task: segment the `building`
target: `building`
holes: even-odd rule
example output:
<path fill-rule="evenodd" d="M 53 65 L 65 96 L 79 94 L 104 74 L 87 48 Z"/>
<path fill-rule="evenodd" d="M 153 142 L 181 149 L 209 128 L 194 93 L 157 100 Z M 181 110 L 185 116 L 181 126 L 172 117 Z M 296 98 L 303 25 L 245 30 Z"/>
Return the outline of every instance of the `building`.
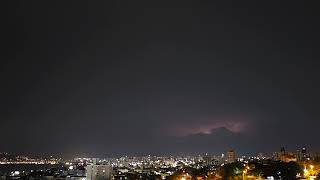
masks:
<path fill-rule="evenodd" d="M 296 154 L 296 158 L 297 162 L 303 162 L 304 160 L 302 151 L 298 150 L 297 150 Z"/>
<path fill-rule="evenodd" d="M 212 164 L 212 159 L 207 153 L 203 158 L 203 163 L 206 167 L 207 166 Z"/>
<path fill-rule="evenodd" d="M 280 152 L 273 152 L 272 159 L 275 161 L 279 161 L 280 159 L 280 155 L 281 157 Z"/>
<path fill-rule="evenodd" d="M 286 151 L 284 147 L 281 147 L 281 149 L 280 149 L 280 158 L 281 156 L 285 156 L 286 155 Z M 281 159 L 281 158 L 280 159 Z"/>
<path fill-rule="evenodd" d="M 112 166 L 107 164 L 98 164 L 95 159 L 92 164 L 87 165 L 86 170 L 86 180 L 111 180 L 112 176 Z"/>
<path fill-rule="evenodd" d="M 304 161 L 308 161 L 311 160 L 310 156 L 307 151 L 306 147 L 303 147 L 301 150 L 302 156 L 303 156 L 302 160 Z"/>
<path fill-rule="evenodd" d="M 296 156 L 292 153 L 288 153 L 284 155 L 281 155 L 280 160 L 284 162 L 296 162 L 297 160 Z"/>
<path fill-rule="evenodd" d="M 283 146 L 280 150 L 280 152 L 274 152 L 273 155 L 273 160 L 287 162 L 294 162 L 299 161 L 299 157 L 301 153 L 302 152 L 298 151 L 295 153 L 287 152 Z"/>
<path fill-rule="evenodd" d="M 236 155 L 234 150 L 231 150 L 227 152 L 227 162 L 230 163 L 237 161 L 236 160 Z"/>
<path fill-rule="evenodd" d="M 221 164 L 220 163 L 218 159 L 212 159 L 212 165 L 213 165 L 217 166 Z"/>

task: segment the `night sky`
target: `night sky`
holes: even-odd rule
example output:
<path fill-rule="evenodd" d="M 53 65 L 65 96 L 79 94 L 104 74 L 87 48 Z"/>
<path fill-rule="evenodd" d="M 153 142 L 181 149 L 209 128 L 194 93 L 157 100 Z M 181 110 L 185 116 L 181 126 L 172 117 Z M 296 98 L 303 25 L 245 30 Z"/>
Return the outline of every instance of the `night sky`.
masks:
<path fill-rule="evenodd" d="M 320 40 L 319 7 L 312 1 L 287 2 L 281 1 L 253 1 L 249 2 L 237 1 L 208 2 L 204 1 L 78 1 L 8 1 L 2 23 L 0 82 L 1 82 L 0 99 L 1 104 L 0 113 L 0 133 L 1 151 L 31 155 L 90 156 L 117 156 L 122 155 L 224 153 L 231 148 L 242 154 L 277 151 L 283 146 L 292 151 L 304 146 L 314 151 L 320 150 L 319 135 L 320 80 L 319 45 Z"/>

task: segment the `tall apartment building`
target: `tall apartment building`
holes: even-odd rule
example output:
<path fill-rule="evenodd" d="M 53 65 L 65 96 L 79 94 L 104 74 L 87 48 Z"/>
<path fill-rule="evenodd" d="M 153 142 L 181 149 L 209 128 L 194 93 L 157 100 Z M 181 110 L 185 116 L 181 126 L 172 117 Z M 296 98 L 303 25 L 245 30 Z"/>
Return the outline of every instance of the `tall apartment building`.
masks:
<path fill-rule="evenodd" d="M 87 165 L 86 170 L 86 180 L 111 180 L 112 176 L 112 166 L 107 164 L 98 164 L 95 159 L 92 164 Z"/>

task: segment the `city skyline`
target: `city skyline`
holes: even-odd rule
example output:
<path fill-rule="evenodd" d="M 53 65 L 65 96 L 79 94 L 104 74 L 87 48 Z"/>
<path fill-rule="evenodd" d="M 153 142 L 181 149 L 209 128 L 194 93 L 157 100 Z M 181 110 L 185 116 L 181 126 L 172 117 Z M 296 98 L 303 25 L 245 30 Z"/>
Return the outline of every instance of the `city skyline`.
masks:
<path fill-rule="evenodd" d="M 84 1 L 9 1 L 6 9 L 3 24 L 4 37 L 1 43 L 4 48 L 1 54 L 0 89 L 1 110 L 0 151 L 32 155 L 60 155 L 65 157 L 80 156 L 118 156 L 122 155 L 219 153 L 234 149 L 240 154 L 253 154 L 277 151 L 281 146 L 291 150 L 306 147 L 320 152 L 320 144 L 316 142 L 320 115 L 318 111 L 320 99 L 319 88 L 319 43 L 320 37 L 319 12 L 312 2 L 260 2 L 249 3 L 237 1 L 207 2 L 185 1 L 181 2 L 127 1 L 106 1 L 102 2 Z"/>
<path fill-rule="evenodd" d="M 284 147 L 282 147 L 272 152 L 252 154 L 240 154 L 236 149 L 230 149 L 224 152 L 218 153 L 206 153 L 184 154 L 164 154 L 160 155 L 149 153 L 151 154 L 139 155 L 127 155 L 125 154 L 117 156 L 108 156 L 110 157 L 102 156 L 83 156 L 75 155 L 72 157 L 67 158 L 60 155 L 52 156 L 54 155 L 46 156 L 42 156 L 38 154 L 38 156 L 31 156 L 27 154 L 14 154 L 6 152 L 0 152 L 0 164 L 6 164 L 6 162 L 13 164 L 21 162 L 24 164 L 55 164 L 62 163 L 58 161 L 62 161 L 79 160 L 93 159 L 100 160 L 130 158 L 143 158 L 154 157 L 177 158 L 197 158 L 197 157 L 205 159 L 207 157 L 215 158 L 221 160 L 225 161 L 227 163 L 233 163 L 237 161 L 242 161 L 245 159 L 273 160 L 287 162 L 293 161 L 294 162 L 310 162 L 314 161 L 318 163 L 318 158 L 320 158 L 320 152 L 304 147 L 292 150 L 289 150 Z M 289 160 L 285 160 L 286 157 Z"/>
<path fill-rule="evenodd" d="M 212 155 L 208 154 L 191 156 L 156 156 L 150 155 L 137 157 L 135 156 L 125 156 L 109 158 L 75 157 L 71 159 L 65 159 L 53 157 L 45 158 L 33 158 L 19 155 L 15 156 L 5 153 L 0 153 L 0 179 L 71 179 L 88 180 L 103 179 L 108 180 L 137 179 L 162 180 L 160 179 L 175 180 L 193 179 L 206 180 L 237 179 L 246 180 L 277 180 L 286 179 L 290 180 L 297 179 L 303 179 L 314 180 L 319 177 L 320 167 L 320 153 L 311 153 L 310 150 L 304 147 L 291 152 L 282 147 L 277 152 L 273 152 L 271 157 L 260 154 L 253 156 L 241 156 L 234 150 L 230 150 L 224 155 Z"/>

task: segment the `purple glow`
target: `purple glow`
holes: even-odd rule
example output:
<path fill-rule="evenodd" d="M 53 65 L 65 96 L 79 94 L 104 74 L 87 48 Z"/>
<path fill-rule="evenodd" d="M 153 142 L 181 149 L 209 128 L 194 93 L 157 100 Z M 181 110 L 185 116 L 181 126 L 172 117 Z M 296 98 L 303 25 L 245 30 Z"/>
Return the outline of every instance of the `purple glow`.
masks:
<path fill-rule="evenodd" d="M 226 128 L 228 130 L 233 133 L 239 133 L 243 132 L 248 129 L 248 127 L 249 123 L 247 121 L 243 121 L 237 120 L 238 121 L 226 120 L 219 120 L 221 121 L 201 122 L 190 124 L 185 124 L 181 123 L 181 124 L 175 126 L 169 131 L 171 135 L 180 136 L 186 136 L 194 134 L 209 134 L 207 135 L 214 133 L 216 129 L 222 128 Z"/>

